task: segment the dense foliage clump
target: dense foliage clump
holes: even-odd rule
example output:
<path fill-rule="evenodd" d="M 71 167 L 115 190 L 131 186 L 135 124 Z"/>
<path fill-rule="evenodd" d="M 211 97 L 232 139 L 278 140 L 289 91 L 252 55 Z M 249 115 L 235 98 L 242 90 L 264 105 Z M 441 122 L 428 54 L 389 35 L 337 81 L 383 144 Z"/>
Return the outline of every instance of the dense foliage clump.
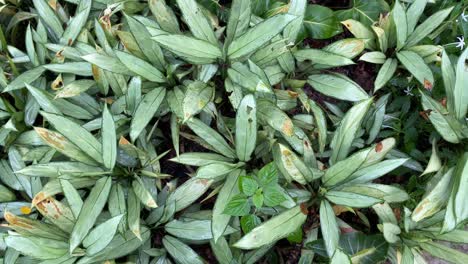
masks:
<path fill-rule="evenodd" d="M 251 0 L 218 1 L 212 0 L 73 0 L 57 1 L 35 0 L 2 0 L 0 8 L 0 122 L 0 211 L 3 225 L 0 244 L 4 263 L 257 263 L 425 263 L 429 255 L 453 263 L 468 264 L 468 255 L 456 247 L 468 243 L 466 227 L 468 216 L 468 121 L 468 68 L 464 37 L 468 35 L 468 3 L 452 0 L 367 0 L 337 1 L 329 8 L 326 1 L 286 0 L 263 1 Z"/>

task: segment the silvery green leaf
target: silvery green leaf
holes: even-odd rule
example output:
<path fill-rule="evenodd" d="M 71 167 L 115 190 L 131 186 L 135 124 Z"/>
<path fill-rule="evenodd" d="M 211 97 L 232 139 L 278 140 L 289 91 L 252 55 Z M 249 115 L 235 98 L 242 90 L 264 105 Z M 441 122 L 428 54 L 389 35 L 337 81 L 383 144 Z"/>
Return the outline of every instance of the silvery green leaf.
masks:
<path fill-rule="evenodd" d="M 305 221 L 308 216 L 302 210 L 301 206 L 296 206 L 292 208 L 283 212 L 278 215 L 273 217 L 259 226 L 255 228 L 243 237 L 232 246 L 243 249 L 255 249 L 260 247 L 266 245 L 273 243 L 287 236 L 298 228 L 300 228 Z"/>
<path fill-rule="evenodd" d="M 229 45 L 233 40 L 240 36 L 248 29 L 250 20 L 251 12 L 251 2 L 247 0 L 234 0 L 232 3 L 230 14 L 227 26 L 227 31 L 226 36 L 225 45 Z"/>
<path fill-rule="evenodd" d="M 184 209 L 190 205 L 206 192 L 205 191 L 210 187 L 214 180 L 204 179 L 200 179 L 192 178 L 187 181 L 183 184 L 178 187 L 174 192 L 172 192 L 168 198 L 168 202 L 169 201 L 175 202 L 175 210 L 178 211 Z"/>
<path fill-rule="evenodd" d="M 454 99 L 453 104 L 455 117 L 459 120 L 464 120 L 466 117 L 468 106 L 468 93 L 465 86 L 468 79 L 468 71 L 466 63 L 466 59 L 468 58 L 468 49 L 466 49 L 459 58 L 456 69 L 456 74 L 455 85 L 453 88 L 453 97 Z"/>
<path fill-rule="evenodd" d="M 248 55 L 252 53 L 272 39 L 272 38 L 280 33 L 284 28 L 288 24 L 296 17 L 288 14 L 281 14 L 268 19 L 256 25 L 248 30 L 242 35 L 235 39 L 228 47 L 227 54 L 230 60 L 240 60 L 244 58 Z"/>
<path fill-rule="evenodd" d="M 326 250 L 329 257 L 332 257 L 334 253 L 338 247 L 339 242 L 340 230 L 336 219 L 335 214 L 329 202 L 325 200 L 323 200 L 320 205 L 320 224 L 322 235 L 324 239 Z"/>
<path fill-rule="evenodd" d="M 409 47 L 413 46 L 417 44 L 428 35 L 433 31 L 448 17 L 451 12 L 453 8 L 454 7 L 450 7 L 439 11 L 435 13 L 429 17 L 421 24 L 415 28 L 415 29 L 408 37 L 406 44 Z"/>
<path fill-rule="evenodd" d="M 194 81 L 187 86 L 185 96 L 183 100 L 184 121 L 186 121 L 192 117 L 199 113 L 204 109 L 207 104 L 211 102 L 214 96 L 215 91 L 214 87 L 203 82 L 199 81 Z"/>
<path fill-rule="evenodd" d="M 74 74 L 87 77 L 88 76 L 92 76 L 92 68 L 90 63 L 86 62 L 64 62 L 66 63 L 49 64 L 43 65 L 44 68 L 50 71 L 58 73 L 67 73 Z"/>
<path fill-rule="evenodd" d="M 356 102 L 369 98 L 368 94 L 356 83 L 347 77 L 341 74 L 318 74 L 314 75 L 310 75 L 308 78 L 308 83 L 312 86 L 318 91 L 327 95 L 338 99 Z"/>
<path fill-rule="evenodd" d="M 407 16 L 406 12 L 404 8 L 398 0 L 397 0 L 394 5 L 392 12 L 393 18 L 395 24 L 397 37 L 397 50 L 398 50 L 405 46 L 407 37 L 408 37 L 408 27 Z"/>
<path fill-rule="evenodd" d="M 119 224 L 123 216 L 124 215 L 118 215 L 102 223 L 89 232 L 89 234 L 85 237 L 83 241 L 83 245 L 86 249 L 86 253 L 89 255 L 93 255 L 99 252 L 105 248 L 111 241 L 116 233 Z"/>
<path fill-rule="evenodd" d="M 54 11 L 49 5 L 47 1 L 43 0 L 33 0 L 33 4 L 39 15 L 42 19 L 46 26 L 51 29 L 54 35 L 54 36 L 57 40 L 61 37 L 64 32 L 61 21 L 59 19 Z"/>
<path fill-rule="evenodd" d="M 434 78 L 431 70 L 421 57 L 417 53 L 410 51 L 401 51 L 397 53 L 397 58 L 414 77 L 422 84 L 423 84 L 426 89 L 431 90 L 434 85 Z"/>
<path fill-rule="evenodd" d="M 122 64 L 126 66 L 130 71 L 136 74 L 141 76 L 146 79 L 153 82 L 161 83 L 165 82 L 165 78 L 163 74 L 156 68 L 149 63 L 137 57 L 125 52 L 115 50 L 116 55 Z"/>
<path fill-rule="evenodd" d="M 331 161 L 332 164 L 345 158 L 348 154 L 350 150 L 353 141 L 357 132 L 361 125 L 361 123 L 369 108 L 374 98 L 370 98 L 357 104 L 350 109 L 346 114 L 342 120 L 338 129 L 336 130 L 330 146 L 331 146 L 332 150 Z"/>
<path fill-rule="evenodd" d="M 114 168 L 116 162 L 117 156 L 117 146 L 116 129 L 115 124 L 113 118 L 108 109 L 106 104 L 103 111 L 102 122 L 102 131 L 101 129 L 102 136 L 101 141 L 102 139 L 102 155 L 103 163 L 105 167 L 111 170 Z"/>
<path fill-rule="evenodd" d="M 218 45 L 218 42 L 211 25 L 208 20 L 205 16 L 198 4 L 196 0 L 177 0 L 177 4 L 182 12 L 185 22 L 189 27 L 193 35 L 197 38 L 203 40 L 215 45 Z"/>
<path fill-rule="evenodd" d="M 376 79 L 374 83 L 374 92 L 375 92 L 384 87 L 388 81 L 392 78 L 396 71 L 398 64 L 397 60 L 395 59 L 389 58 L 385 60 L 385 62 L 380 69 L 377 75 Z"/>
<path fill-rule="evenodd" d="M 107 198 L 109 194 L 112 182 L 111 177 L 103 177 L 97 181 L 95 186 L 92 189 L 89 195 L 83 204 L 82 208 L 74 226 L 72 232 L 70 236 L 70 244 L 69 249 L 71 253 L 72 251 L 78 247 L 89 232 L 107 202 Z"/>
<path fill-rule="evenodd" d="M 364 61 L 371 63 L 378 64 L 384 64 L 387 60 L 386 56 L 384 53 L 377 51 L 373 51 L 375 52 L 367 52 L 360 57 L 359 60 Z"/>
<path fill-rule="evenodd" d="M 187 121 L 187 125 L 199 136 L 205 140 L 211 147 L 221 154 L 227 157 L 231 158 L 235 158 L 236 156 L 235 152 L 232 148 L 219 133 L 204 123 L 200 119 L 192 118 Z"/>
<path fill-rule="evenodd" d="M 382 200 L 366 195 L 351 192 L 343 191 L 332 191 L 334 190 L 326 192 L 325 196 L 329 201 L 335 204 L 345 206 L 359 208 L 365 208 L 370 207 L 375 204 L 382 202 Z"/>
<path fill-rule="evenodd" d="M 256 102 L 255 97 L 251 94 L 244 96 L 237 110 L 236 121 L 236 131 L 235 135 L 236 149 L 237 157 L 242 161 L 246 161 L 250 160 L 250 156 L 256 147 L 257 129 Z"/>
<path fill-rule="evenodd" d="M 188 246 L 179 240 L 173 237 L 167 235 L 163 239 L 163 244 L 166 249 L 171 256 L 175 259 L 177 263 L 184 264 L 203 264 L 204 260 L 194 251 Z"/>
<path fill-rule="evenodd" d="M 149 1 L 148 4 L 151 11 L 154 16 L 155 17 L 158 24 L 163 30 L 168 32 L 178 34 L 180 33 L 179 24 L 177 18 L 174 13 L 172 9 L 166 4 L 165 0 L 161 0 L 159 1 Z"/>
<path fill-rule="evenodd" d="M 102 164 L 102 152 L 101 143 L 90 133 L 79 125 L 72 121 L 62 116 L 45 112 L 41 112 L 41 115 L 45 117 L 58 131 L 79 148 L 82 150 L 96 161 Z"/>
<path fill-rule="evenodd" d="M 206 41 L 190 37 L 183 35 L 161 35 L 151 38 L 167 49 L 183 59 L 195 64 L 209 64 L 214 62 L 222 56 L 222 52 L 218 46 Z"/>
<path fill-rule="evenodd" d="M 152 90 L 144 96 L 135 111 L 134 116 L 131 123 L 130 134 L 131 140 L 135 141 L 144 129 L 149 123 L 158 110 L 161 104 L 165 97 L 166 89 L 162 87 L 152 88 Z"/>
<path fill-rule="evenodd" d="M 421 100 L 424 111 L 431 111 L 428 114 L 429 119 L 441 136 L 447 141 L 453 143 L 458 143 L 464 138 L 462 125 L 453 115 L 449 113 L 447 109 L 440 104 L 440 103 L 429 96 L 423 91 L 421 91 Z"/>
<path fill-rule="evenodd" d="M 123 74 L 128 74 L 128 70 L 126 66 L 117 58 L 106 55 L 105 55 L 98 53 L 93 53 L 82 56 L 82 60 L 83 59 L 88 62 L 95 65 L 104 70 L 106 70 L 114 73 Z"/>
<path fill-rule="evenodd" d="M 213 214 L 211 224 L 211 231 L 215 242 L 219 241 L 219 240 L 224 233 L 226 229 L 231 218 L 231 216 L 223 213 L 225 209 L 226 205 L 233 197 L 239 193 L 239 189 L 237 183 L 242 170 L 235 170 L 227 176 L 226 180 L 218 195 L 215 203 L 213 209 Z"/>
<path fill-rule="evenodd" d="M 46 69 L 44 67 L 40 66 L 24 72 L 8 84 L 3 91 L 4 92 L 11 91 L 23 88 L 23 86 L 24 88 L 26 83 L 29 84 L 31 83 L 41 76 Z"/>
<path fill-rule="evenodd" d="M 114 237 L 110 243 L 101 251 L 94 255 L 90 256 L 86 256 L 80 259 L 76 264 L 89 264 L 93 263 L 100 262 L 111 259 L 116 259 L 129 254 L 134 251 L 146 242 L 150 238 L 151 232 L 148 228 L 142 226 L 141 231 L 141 239 L 136 237 L 130 230 L 126 232 L 122 235 L 118 235 Z"/>

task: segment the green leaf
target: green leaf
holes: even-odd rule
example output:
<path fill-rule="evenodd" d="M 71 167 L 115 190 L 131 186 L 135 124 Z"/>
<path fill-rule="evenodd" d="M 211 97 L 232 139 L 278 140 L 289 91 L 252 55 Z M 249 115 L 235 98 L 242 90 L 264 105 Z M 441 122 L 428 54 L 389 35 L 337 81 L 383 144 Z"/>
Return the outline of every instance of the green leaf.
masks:
<path fill-rule="evenodd" d="M 33 2 L 34 6 L 42 20 L 52 31 L 54 35 L 57 40 L 61 37 L 64 32 L 62 25 L 62 23 L 56 15 L 52 8 L 49 6 L 48 1 L 42 0 L 33 0 Z"/>
<path fill-rule="evenodd" d="M 386 56 L 384 53 L 377 51 L 373 52 L 367 52 L 360 57 L 359 60 L 364 61 L 371 63 L 378 64 L 384 64 L 387 60 Z"/>
<path fill-rule="evenodd" d="M 266 206 L 272 207 L 277 206 L 283 202 L 287 200 L 285 192 L 277 185 L 268 185 L 263 188 L 263 192 L 264 202 Z"/>
<path fill-rule="evenodd" d="M 199 81 L 194 81 L 187 86 L 186 92 L 183 101 L 184 122 L 201 112 L 205 107 L 209 103 L 213 100 L 215 90 L 214 87 L 203 82 Z"/>
<path fill-rule="evenodd" d="M 408 28 L 407 15 L 404 8 L 403 7 L 398 0 L 397 0 L 394 5 L 392 12 L 393 21 L 394 21 L 396 29 L 397 41 L 397 50 L 398 50 L 405 46 L 406 41 L 408 34 Z"/>
<path fill-rule="evenodd" d="M 382 66 L 379 71 L 375 81 L 374 84 L 374 92 L 375 92 L 384 87 L 388 81 L 392 78 L 395 73 L 397 69 L 398 64 L 397 60 L 391 58 L 387 58 Z"/>
<path fill-rule="evenodd" d="M 332 10 L 329 8 L 324 6 L 318 5 L 309 4 L 306 9 L 303 23 L 306 30 L 311 38 L 316 39 L 327 39 L 332 37 L 342 32 L 342 28 L 339 21 Z"/>
<path fill-rule="evenodd" d="M 43 65 L 44 68 L 50 71 L 58 73 L 68 73 L 83 76 L 92 76 L 92 66 L 90 63 L 86 62 L 64 62 L 66 63 L 51 64 Z"/>
<path fill-rule="evenodd" d="M 230 60 L 241 60 L 261 47 L 282 31 L 286 25 L 290 23 L 295 17 L 291 15 L 285 14 L 277 15 L 261 22 L 248 30 L 242 35 L 235 39 L 229 46 L 227 50 L 227 54 Z"/>
<path fill-rule="evenodd" d="M 219 154 L 202 152 L 186 152 L 188 153 L 183 153 L 181 154 L 177 157 L 172 158 L 171 161 L 176 162 L 187 165 L 194 166 L 203 166 L 215 163 L 226 162 L 232 162 L 232 160 Z"/>
<path fill-rule="evenodd" d="M 172 9 L 166 4 L 164 0 L 159 0 L 161 1 L 148 1 L 148 3 L 149 7 L 159 26 L 165 31 L 172 33 L 178 34 L 180 33 L 179 24 L 177 18 L 174 13 Z"/>
<path fill-rule="evenodd" d="M 411 218 L 413 221 L 418 222 L 433 215 L 443 208 L 443 207 L 449 199 L 454 169 L 452 168 L 444 174 L 443 171 L 439 171 L 427 185 L 427 190 L 424 196 L 412 213 Z"/>
<path fill-rule="evenodd" d="M 276 167 L 274 163 L 270 162 L 258 171 L 257 175 L 258 181 L 260 185 L 262 187 L 267 185 L 276 183 L 278 180 L 278 172 Z"/>
<path fill-rule="evenodd" d="M 126 15 L 125 17 L 128 23 L 131 32 L 137 43 L 139 47 L 142 52 L 155 67 L 160 70 L 164 70 L 166 64 L 163 53 L 161 49 L 157 43 L 151 39 L 151 35 L 148 31 L 144 24 L 139 21 L 133 17 Z M 149 1 L 148 3 L 151 10 L 153 5 L 166 6 L 162 1 Z M 159 7 L 156 17 L 157 19 L 164 11 L 163 7 Z M 161 27 L 162 24 L 158 22 Z M 178 24 L 175 25 L 178 27 Z"/>
<path fill-rule="evenodd" d="M 59 258 L 67 253 L 67 243 L 50 239 L 35 237 L 26 237 L 20 236 L 10 235 L 5 238 L 5 245 L 20 252 L 24 255 L 30 256 L 37 259 L 44 260 L 51 259 L 55 259 Z"/>
<path fill-rule="evenodd" d="M 251 12 L 251 4 L 249 0 L 234 0 L 232 2 L 230 14 L 227 26 L 225 45 L 229 45 L 232 41 L 240 36 L 248 29 L 250 20 Z"/>
<path fill-rule="evenodd" d="M 86 256 L 80 259 L 76 264 L 89 264 L 99 262 L 103 262 L 109 259 L 117 259 L 123 256 L 130 254 L 144 244 L 150 237 L 151 231 L 147 228 L 142 226 L 141 233 L 141 239 L 138 238 L 130 231 L 125 232 L 123 235 L 119 235 L 115 236 L 112 240 L 103 250 L 96 254 L 92 256 Z"/>
<path fill-rule="evenodd" d="M 116 162 L 117 156 L 117 143 L 115 123 L 111 114 L 107 108 L 106 104 L 103 111 L 102 122 L 102 149 L 103 163 L 105 167 L 111 170 L 114 168 Z"/>
<path fill-rule="evenodd" d="M 100 163 L 102 163 L 102 146 L 100 142 L 90 133 L 85 129 L 79 125 L 72 121 L 62 116 L 44 112 L 41 112 L 41 115 L 45 117 L 58 131 L 79 148 L 88 155 L 95 160 Z"/>
<path fill-rule="evenodd" d="M 7 85 L 3 91 L 4 92 L 11 91 L 23 88 L 25 87 L 25 84 L 29 84 L 36 80 L 38 78 L 44 73 L 45 69 L 45 68 L 40 66 L 24 72 L 13 80 L 12 82 Z M 36 0 L 39 1 L 41 0 Z"/>
<path fill-rule="evenodd" d="M 177 263 L 184 264 L 203 264 L 204 260 L 194 251 L 188 246 L 182 242 L 175 238 L 170 236 L 165 236 L 162 241 L 164 246 L 170 255 L 175 259 Z"/>
<path fill-rule="evenodd" d="M 131 122 L 130 132 L 130 136 L 133 143 L 138 137 L 141 133 L 150 122 L 153 117 L 158 110 L 161 104 L 165 97 L 166 93 L 166 89 L 162 87 L 154 88 L 144 96 L 135 111 L 134 116 Z"/>
<path fill-rule="evenodd" d="M 234 195 L 226 205 L 224 209 L 223 213 L 226 214 L 234 216 L 241 216 L 249 214 L 250 210 L 250 206 L 249 202 L 247 198 L 244 194 L 236 194 L 238 195 Z"/>
<path fill-rule="evenodd" d="M 145 206 L 152 208 L 157 208 L 158 206 L 150 193 L 141 178 L 137 176 L 135 176 L 135 181 L 134 179 L 132 183 L 133 191 L 134 191 L 136 195 Z"/>
<path fill-rule="evenodd" d="M 185 221 L 173 220 L 168 223 L 164 227 L 167 233 L 168 233 L 179 238 L 193 240 L 208 240 L 213 238 L 212 233 L 210 229 L 211 225 L 211 220 L 197 220 Z M 232 228 L 228 227 L 228 230 L 226 230 L 225 234 L 229 234 L 236 230 Z"/>
<path fill-rule="evenodd" d="M 89 232 L 107 202 L 107 198 L 109 194 L 112 182 L 111 177 L 104 177 L 96 181 L 95 185 L 92 189 L 88 197 L 84 202 L 82 208 L 74 226 L 72 232 L 70 236 L 70 252 L 72 252 L 78 247 Z"/>
<path fill-rule="evenodd" d="M 400 240 L 399 235 L 401 233 L 401 229 L 396 225 L 392 223 L 385 222 L 382 226 L 384 236 L 387 242 L 391 243 L 395 243 L 399 241 Z"/>
<path fill-rule="evenodd" d="M 338 99 L 350 101 L 355 102 L 370 98 L 369 97 L 368 94 L 356 83 L 344 75 L 340 74 L 316 74 L 308 76 L 308 83 L 316 90 L 324 94 Z"/>
<path fill-rule="evenodd" d="M 378 20 L 380 14 L 384 12 L 389 10 L 388 4 L 383 0 L 352 0 L 352 8 L 345 10 L 340 10 L 336 12 L 337 18 L 341 21 L 348 19 L 352 19 L 357 20 L 364 24 L 368 26 L 372 24 L 373 22 Z"/>
<path fill-rule="evenodd" d="M 394 186 L 379 184 L 368 183 L 366 184 L 346 185 L 340 190 L 344 191 L 356 193 L 380 199 L 389 203 L 403 202 L 409 199 L 409 195 L 404 191 Z"/>
<path fill-rule="evenodd" d="M 420 244 L 421 248 L 430 254 L 438 258 L 440 258 L 448 261 L 452 263 L 462 264 L 467 262 L 468 260 L 468 255 L 466 254 L 438 243 L 432 242 L 425 242 Z"/>
<path fill-rule="evenodd" d="M 419 20 L 419 19 L 423 13 L 425 8 L 428 1 L 426 0 L 414 0 L 407 10 L 407 22 L 408 34 L 411 34 L 414 30 Z"/>
<path fill-rule="evenodd" d="M 75 14 L 75 16 L 70 19 L 66 28 L 63 34 L 60 39 L 60 43 L 65 45 L 66 43 L 70 46 L 73 44 L 85 25 L 86 24 L 91 7 L 91 3 L 88 3 L 90 4 L 86 4 L 90 7 L 83 10 L 77 10 Z"/>
<path fill-rule="evenodd" d="M 410 51 L 401 51 L 397 53 L 398 59 L 413 76 L 422 84 L 423 84 L 426 89 L 431 89 L 434 85 L 434 78 L 432 72 L 429 67 L 424 61 L 417 53 Z"/>
<path fill-rule="evenodd" d="M 77 218 L 78 217 L 82 207 L 83 203 L 83 201 L 80 196 L 78 192 L 72 184 L 67 180 L 60 180 L 60 184 L 63 190 L 66 199 L 70 206 L 71 211 L 72 211 L 75 218 Z"/>
<path fill-rule="evenodd" d="M 140 201 L 132 188 L 128 190 L 127 199 L 127 220 L 128 226 L 130 230 L 138 239 L 142 240 L 140 222 L 140 216 L 141 212 Z"/>
<path fill-rule="evenodd" d="M 278 143 L 273 148 L 273 158 L 277 167 L 282 174 L 289 182 L 293 180 L 301 184 L 305 184 L 310 181 L 314 178 L 311 172 L 302 160 L 292 151 L 286 146 L 282 144 Z"/>
<path fill-rule="evenodd" d="M 334 67 L 352 65 L 356 63 L 344 56 L 338 55 L 334 53 L 318 49 L 302 49 L 295 52 L 294 51 L 294 55 L 297 61 L 301 61 L 310 60 L 312 63 Z"/>
<path fill-rule="evenodd" d="M 177 4 L 182 12 L 185 22 L 189 27 L 191 32 L 196 38 L 204 40 L 213 44 L 217 45 L 218 42 L 211 25 L 199 6 L 195 0 L 177 0 Z"/>
<path fill-rule="evenodd" d="M 187 121 L 187 125 L 200 137 L 204 139 L 209 145 L 219 153 L 231 158 L 236 158 L 235 152 L 228 144 L 220 134 L 210 127 L 198 119 L 192 118 Z"/>
<path fill-rule="evenodd" d="M 354 58 L 363 52 L 365 48 L 365 43 L 366 42 L 361 39 L 353 38 L 346 38 L 348 39 L 343 39 L 336 41 L 325 47 L 322 50 L 326 51 L 345 57 L 349 59 L 353 59 Z"/>
<path fill-rule="evenodd" d="M 242 230 L 244 233 L 245 234 L 249 233 L 251 231 L 256 227 L 261 224 L 261 219 L 255 215 L 252 214 L 248 215 L 242 216 L 240 222 Z"/>
<path fill-rule="evenodd" d="M 324 195 L 329 201 L 335 204 L 345 206 L 359 208 L 365 208 L 370 207 L 375 204 L 382 202 L 382 200 L 369 196 L 351 192 L 341 191 L 329 191 Z"/>
<path fill-rule="evenodd" d="M 468 58 L 468 49 L 467 48 L 459 58 L 456 69 L 456 74 L 455 85 L 453 89 L 453 97 L 454 99 L 453 104 L 455 117 L 459 120 L 465 120 L 467 112 L 468 106 L 468 93 L 465 86 L 468 80 L 468 71 L 466 63 L 466 59 Z"/>
<path fill-rule="evenodd" d="M 93 53 L 82 56 L 84 60 L 95 65 L 104 70 L 119 74 L 128 74 L 128 68 L 118 59 L 117 58 L 97 53 Z"/>
<path fill-rule="evenodd" d="M 264 201 L 264 197 L 260 190 L 256 190 L 258 191 L 252 196 L 252 201 L 253 205 L 257 208 L 261 208 L 263 205 Z"/>
<path fill-rule="evenodd" d="M 193 38 L 182 35 L 160 35 L 152 38 L 154 40 L 164 47 L 178 56 L 192 63 L 197 64 L 209 64 L 214 62 L 222 56 L 221 51 L 219 47 L 210 43 L 206 41 Z"/>
<path fill-rule="evenodd" d="M 51 162 L 47 163 L 37 164 L 30 165 L 15 172 L 27 176 L 33 176 L 50 177 L 54 178 L 65 175 L 69 175 L 75 177 L 93 176 L 97 176 L 102 175 L 106 173 L 102 168 L 96 166 L 92 166 L 82 163 L 78 162 L 66 161 L 62 162 Z"/>
<path fill-rule="evenodd" d="M 241 191 L 247 196 L 252 196 L 257 190 L 259 186 L 258 185 L 257 181 L 251 177 L 247 176 L 242 176 L 239 178 L 239 182 L 241 189 Z"/>
<path fill-rule="evenodd" d="M 414 31 L 410 34 L 407 40 L 406 46 L 410 47 L 415 45 L 417 44 L 433 31 L 449 16 L 453 8 L 454 7 L 450 7 L 439 11 L 435 13 L 426 19 L 423 23 L 416 27 Z"/>
<path fill-rule="evenodd" d="M 333 264 L 351 264 L 351 258 L 341 250 L 339 249 L 337 249 L 334 253 L 331 259 L 330 263 Z"/>
<path fill-rule="evenodd" d="M 338 247 L 340 232 L 340 230 L 336 220 L 335 214 L 329 202 L 325 200 L 323 200 L 320 205 L 320 225 L 327 253 L 329 257 L 332 257 L 334 253 Z"/>
<path fill-rule="evenodd" d="M 137 57 L 125 52 L 115 50 L 116 55 L 122 64 L 126 66 L 130 71 L 150 81 L 159 83 L 163 83 L 166 81 L 164 76 L 158 69 L 154 67 L 149 63 Z"/>
<path fill-rule="evenodd" d="M 421 100 L 424 111 L 431 111 L 428 115 L 431 122 L 442 137 L 447 141 L 453 143 L 458 143 L 464 138 L 462 132 L 462 128 L 461 123 L 456 120 L 454 116 L 447 112 L 447 110 L 440 103 L 428 96 L 425 92 L 421 91 Z"/>
<path fill-rule="evenodd" d="M 345 159 L 348 154 L 351 148 L 352 143 L 355 137 L 358 130 L 361 126 L 362 121 L 368 110 L 374 98 L 370 98 L 366 100 L 357 104 L 350 109 L 343 118 L 339 127 L 336 131 L 332 140 L 331 145 L 332 151 L 330 163 L 334 164 L 338 161 Z"/>
<path fill-rule="evenodd" d="M 355 37 L 359 39 L 363 39 L 365 42 L 365 47 L 372 50 L 376 49 L 375 40 L 376 36 L 372 30 L 372 29 L 368 27 L 370 25 L 365 25 L 362 23 L 353 19 L 348 19 L 341 22 L 354 36 Z"/>
<path fill-rule="evenodd" d="M 239 193 L 239 189 L 237 183 L 239 176 L 242 172 L 241 170 L 235 170 L 227 176 L 223 186 L 217 196 L 216 201 L 213 208 L 213 214 L 212 218 L 211 229 L 215 243 L 223 235 L 231 218 L 231 216 L 223 213 L 225 209 L 227 204 L 233 197 Z"/>
<path fill-rule="evenodd" d="M 210 187 L 214 180 L 201 179 L 193 178 L 181 185 L 173 192 L 172 192 L 168 198 L 168 201 L 171 201 L 175 202 L 175 210 L 176 212 L 186 208 L 190 205 L 206 192 L 206 190 Z"/>
<path fill-rule="evenodd" d="M 96 82 L 92 80 L 82 79 L 81 80 L 77 80 L 72 82 L 68 84 L 64 87 L 57 93 L 56 98 L 64 98 L 73 97 L 85 92 L 96 84 Z"/>
<path fill-rule="evenodd" d="M 89 255 L 93 255 L 99 252 L 105 248 L 109 244 L 116 233 L 119 224 L 123 216 L 124 215 L 118 215 L 118 216 L 111 218 L 97 226 L 92 230 L 88 234 L 83 241 L 83 245 L 86 249 L 86 253 Z"/>
<path fill-rule="evenodd" d="M 277 241 L 288 236 L 289 234 L 293 232 L 298 228 L 305 222 L 307 215 L 303 213 L 300 206 L 297 206 L 292 208 L 285 211 L 278 215 L 273 217 L 267 221 L 253 229 L 253 230 L 244 236 L 232 246 L 243 249 L 253 249 L 276 242 Z"/>
<path fill-rule="evenodd" d="M 251 94 L 247 94 L 242 100 L 237 110 L 236 119 L 236 131 L 235 135 L 236 149 L 237 157 L 242 161 L 249 161 L 254 150 L 256 146 L 257 132 L 257 125 L 256 104 L 255 97 Z"/>

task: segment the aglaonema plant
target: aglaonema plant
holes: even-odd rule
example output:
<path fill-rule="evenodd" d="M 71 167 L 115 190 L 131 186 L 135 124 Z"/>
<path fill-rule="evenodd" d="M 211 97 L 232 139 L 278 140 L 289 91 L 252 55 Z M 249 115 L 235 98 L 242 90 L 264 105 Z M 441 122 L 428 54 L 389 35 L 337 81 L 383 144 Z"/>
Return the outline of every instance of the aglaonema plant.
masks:
<path fill-rule="evenodd" d="M 441 46 L 426 44 L 422 41 L 431 33 L 437 29 L 451 13 L 453 7 L 446 8 L 435 13 L 430 16 L 423 22 L 419 24 L 420 19 L 428 2 L 423 0 L 419 0 L 409 4 L 405 8 L 405 4 L 396 0 L 393 9 L 387 15 L 381 15 L 380 20 L 373 25 L 367 26 L 362 24 L 358 21 L 350 19 L 342 22 L 345 27 L 356 37 L 366 40 L 366 48 L 370 50 L 360 57 L 360 60 L 381 65 L 379 72 L 374 83 L 374 92 L 384 87 L 389 80 L 393 77 L 399 67 L 403 66 L 408 71 L 427 89 L 432 89 L 435 80 L 432 72 L 428 64 L 433 62 L 440 61 Z"/>

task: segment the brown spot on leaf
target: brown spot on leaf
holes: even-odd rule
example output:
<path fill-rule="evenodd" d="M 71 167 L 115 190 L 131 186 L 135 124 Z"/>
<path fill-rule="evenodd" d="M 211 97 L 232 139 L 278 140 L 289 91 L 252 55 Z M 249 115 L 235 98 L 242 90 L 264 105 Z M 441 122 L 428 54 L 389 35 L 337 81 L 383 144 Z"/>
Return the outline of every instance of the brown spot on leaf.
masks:
<path fill-rule="evenodd" d="M 35 130 L 42 139 L 48 144 L 60 150 L 64 150 L 65 148 L 64 144 L 67 140 L 61 134 L 48 130 L 44 128 L 36 127 L 34 127 Z"/>
<path fill-rule="evenodd" d="M 20 212 L 23 214 L 27 215 L 31 213 L 31 208 L 26 206 L 22 206 L 20 209 Z"/>
<path fill-rule="evenodd" d="M 119 140 L 119 145 L 129 145 L 131 144 L 125 137 L 121 136 Z"/>
<path fill-rule="evenodd" d="M 382 142 L 378 142 L 375 147 L 375 151 L 378 153 L 382 151 L 383 147 L 383 143 Z"/>
<path fill-rule="evenodd" d="M 38 203 L 46 198 L 44 193 L 42 192 L 40 192 L 36 194 L 32 201 L 32 205 L 34 206 Z"/>
<path fill-rule="evenodd" d="M 447 99 L 445 96 L 440 102 L 442 105 L 443 106 L 446 108 L 447 106 Z"/>
<path fill-rule="evenodd" d="M 427 109 L 429 110 L 421 111 L 419 113 L 425 120 L 429 120 L 430 113 L 433 111 L 431 109 Z"/>
<path fill-rule="evenodd" d="M 424 88 L 427 90 L 431 91 L 433 87 L 433 84 L 429 81 L 426 79 L 424 81 Z"/>
<path fill-rule="evenodd" d="M 282 128 L 282 132 L 288 136 L 292 136 L 293 134 L 293 125 L 292 121 L 288 119 L 284 122 L 283 123 Z"/>
<path fill-rule="evenodd" d="M 305 203 L 301 203 L 300 205 L 300 209 L 301 211 L 304 215 L 308 215 L 309 211 L 308 212 L 307 205 Z"/>
<path fill-rule="evenodd" d="M 293 91 L 288 90 L 288 95 L 292 98 L 297 98 L 299 96 L 298 93 L 297 93 Z"/>

